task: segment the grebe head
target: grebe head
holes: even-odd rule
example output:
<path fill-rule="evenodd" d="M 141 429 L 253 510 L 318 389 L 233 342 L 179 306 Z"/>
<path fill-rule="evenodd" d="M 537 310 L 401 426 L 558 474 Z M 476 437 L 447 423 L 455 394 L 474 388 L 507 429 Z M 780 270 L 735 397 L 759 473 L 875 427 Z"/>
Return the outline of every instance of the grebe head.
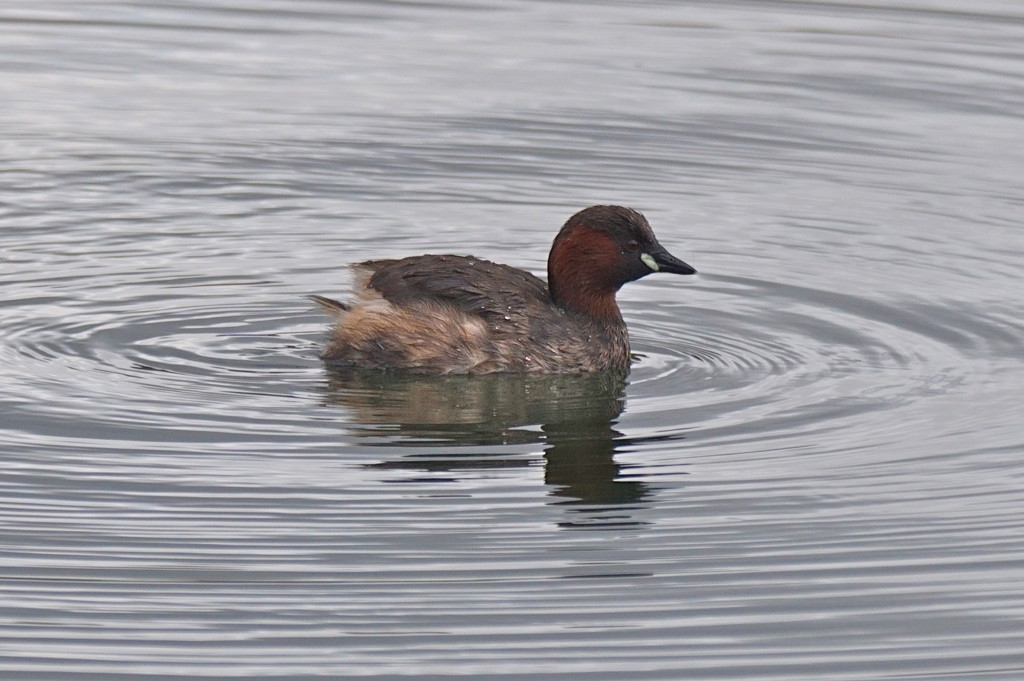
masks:
<path fill-rule="evenodd" d="M 587 208 L 570 217 L 554 240 L 548 261 L 548 285 L 554 302 L 563 307 L 602 317 L 621 318 L 613 296 L 623 284 L 655 272 L 662 272 L 686 275 L 697 273 L 694 268 L 669 253 L 657 240 L 646 218 L 640 212 L 620 206 L 599 205 Z"/>

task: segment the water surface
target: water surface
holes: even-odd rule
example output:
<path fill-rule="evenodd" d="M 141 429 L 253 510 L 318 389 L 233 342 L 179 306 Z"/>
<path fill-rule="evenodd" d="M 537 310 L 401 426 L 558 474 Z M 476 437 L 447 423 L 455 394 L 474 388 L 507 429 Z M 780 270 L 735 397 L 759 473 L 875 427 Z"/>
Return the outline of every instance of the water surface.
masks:
<path fill-rule="evenodd" d="M 5 679 L 439 678 L 710 679 L 1018 679 L 1024 676 L 1024 286 L 1023 279 L 1024 10 L 1015 2 L 790 3 L 346 2 L 47 2 L 9 2 L 0 12 L 0 365 L 0 669 Z M 471 253 L 542 273 L 551 238 L 568 215 L 592 203 L 620 203 L 644 210 L 665 246 L 702 272 L 697 278 L 647 277 L 619 294 L 638 357 L 629 376 L 429 378 L 327 371 L 316 358 L 326 325 L 304 294 L 345 295 L 352 261 L 425 252 Z"/>

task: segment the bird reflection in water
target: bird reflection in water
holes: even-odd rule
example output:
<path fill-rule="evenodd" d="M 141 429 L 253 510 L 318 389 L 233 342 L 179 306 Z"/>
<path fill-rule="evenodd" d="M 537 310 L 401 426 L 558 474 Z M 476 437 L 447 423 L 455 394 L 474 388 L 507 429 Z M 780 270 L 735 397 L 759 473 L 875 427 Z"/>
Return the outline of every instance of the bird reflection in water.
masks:
<path fill-rule="evenodd" d="M 588 506 L 616 507 L 621 517 L 622 506 L 641 502 L 651 491 L 645 482 L 622 480 L 622 467 L 614 461 L 615 449 L 625 443 L 613 425 L 625 406 L 626 372 L 571 375 L 498 374 L 482 376 L 420 376 L 340 367 L 329 371 L 325 402 L 345 407 L 351 414 L 349 431 L 390 448 L 416 447 L 417 451 L 377 463 L 373 467 L 436 472 L 533 465 L 534 458 L 525 456 L 521 448 L 500 447 L 490 453 L 480 451 L 495 445 L 544 443 L 545 479 L 552 495 L 571 503 Z M 619 519 L 607 518 L 612 525 L 631 524 Z"/>

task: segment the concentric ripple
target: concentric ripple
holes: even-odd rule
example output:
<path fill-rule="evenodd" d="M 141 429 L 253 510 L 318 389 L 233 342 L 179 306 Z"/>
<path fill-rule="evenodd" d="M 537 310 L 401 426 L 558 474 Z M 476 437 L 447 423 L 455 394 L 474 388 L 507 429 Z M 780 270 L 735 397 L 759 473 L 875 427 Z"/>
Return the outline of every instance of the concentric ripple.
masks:
<path fill-rule="evenodd" d="M 882 303 L 851 295 L 745 278 L 712 276 L 702 278 L 703 306 L 678 305 L 650 312 L 633 328 L 634 345 L 644 356 L 634 371 L 632 407 L 642 412 L 679 410 L 681 396 L 695 407 L 694 420 L 715 423 L 716 437 L 728 437 L 733 427 L 741 431 L 787 429 L 803 438 L 806 429 L 831 429 L 839 426 L 830 420 L 853 417 L 866 411 L 891 409 L 958 388 L 975 369 L 971 356 L 979 350 L 986 359 L 994 351 L 1012 352 L 1019 345 L 1014 327 L 973 313 L 915 301 Z M 735 300 L 758 300 L 758 305 L 736 313 Z"/>

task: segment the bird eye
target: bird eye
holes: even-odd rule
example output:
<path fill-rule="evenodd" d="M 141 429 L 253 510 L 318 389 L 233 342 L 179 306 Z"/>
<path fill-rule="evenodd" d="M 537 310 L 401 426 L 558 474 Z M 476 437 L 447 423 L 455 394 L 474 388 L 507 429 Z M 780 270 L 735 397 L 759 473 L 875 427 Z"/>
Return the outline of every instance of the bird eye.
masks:
<path fill-rule="evenodd" d="M 629 240 L 624 246 L 625 252 L 634 252 L 638 250 L 640 246 L 638 240 Z"/>

